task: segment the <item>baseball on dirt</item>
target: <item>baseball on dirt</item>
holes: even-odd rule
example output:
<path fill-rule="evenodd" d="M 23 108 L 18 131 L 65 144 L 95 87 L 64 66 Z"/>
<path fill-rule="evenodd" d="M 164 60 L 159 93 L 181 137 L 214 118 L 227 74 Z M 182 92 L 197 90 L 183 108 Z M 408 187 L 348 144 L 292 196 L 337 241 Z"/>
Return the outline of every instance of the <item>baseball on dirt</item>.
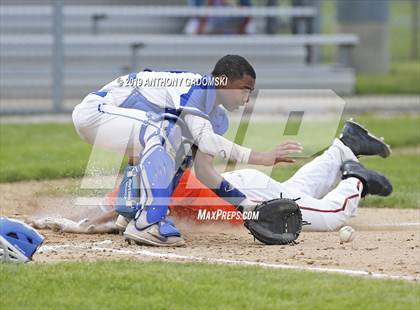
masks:
<path fill-rule="evenodd" d="M 339 234 L 340 241 L 344 243 L 345 242 L 350 242 L 354 240 L 355 236 L 355 230 L 350 226 L 345 226 L 340 229 Z"/>

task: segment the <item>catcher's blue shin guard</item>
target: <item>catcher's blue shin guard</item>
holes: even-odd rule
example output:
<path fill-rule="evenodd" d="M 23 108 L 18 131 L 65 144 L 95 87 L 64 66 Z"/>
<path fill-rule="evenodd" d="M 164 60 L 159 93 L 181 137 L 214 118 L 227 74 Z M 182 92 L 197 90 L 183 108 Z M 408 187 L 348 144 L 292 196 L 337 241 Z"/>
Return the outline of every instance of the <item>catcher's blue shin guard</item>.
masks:
<path fill-rule="evenodd" d="M 124 170 L 123 178 L 121 183 L 119 187 L 118 195 L 116 200 L 115 205 L 116 212 L 123 216 L 127 218 L 134 218 L 137 212 L 140 208 L 140 175 L 139 166 L 132 166 L 128 165 Z"/>
<path fill-rule="evenodd" d="M 153 131 L 146 131 L 145 138 L 145 147 L 142 153 L 140 164 L 140 204 L 145 207 L 138 211 L 136 216 L 135 227 L 139 230 L 143 230 L 155 224 L 158 224 L 160 234 L 165 237 L 174 236 L 180 236 L 179 232 L 171 221 L 167 219 L 167 214 L 173 190 L 173 182 L 176 168 L 176 159 L 178 151 L 182 143 L 182 134 L 180 129 L 173 120 L 166 120 L 162 122 L 162 127 L 159 132 Z"/>

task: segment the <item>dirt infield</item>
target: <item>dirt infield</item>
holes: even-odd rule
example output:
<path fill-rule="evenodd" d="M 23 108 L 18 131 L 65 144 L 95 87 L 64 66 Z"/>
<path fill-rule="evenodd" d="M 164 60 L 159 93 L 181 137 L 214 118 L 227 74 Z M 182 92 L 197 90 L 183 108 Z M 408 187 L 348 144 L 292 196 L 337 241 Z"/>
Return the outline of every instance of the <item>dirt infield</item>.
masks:
<path fill-rule="evenodd" d="M 254 240 L 242 226 L 233 226 L 225 224 L 212 224 L 200 225 L 182 221 L 177 222 L 186 240 L 188 246 L 180 248 L 157 248 L 126 244 L 121 236 L 109 234 L 72 234 L 43 230 L 39 231 L 47 238 L 42 249 L 33 257 L 36 262 L 53 262 L 67 260 L 85 260 L 125 258 L 152 259 L 199 260 L 214 262 L 228 261 L 289 266 L 293 267 L 353 270 L 396 276 L 404 276 L 420 280 L 420 210 L 361 208 L 357 217 L 349 222 L 357 231 L 355 240 L 351 243 L 340 244 L 337 232 L 303 232 L 295 246 L 266 246 Z M 16 218 L 23 218 L 45 216 L 65 216 L 75 219 L 85 217 L 89 210 L 74 207 L 74 197 L 71 193 L 63 194 L 65 188 L 74 187 L 75 180 L 59 180 L 38 182 L 34 181 L 8 184 L 0 184 L 0 196 L 1 216 Z"/>

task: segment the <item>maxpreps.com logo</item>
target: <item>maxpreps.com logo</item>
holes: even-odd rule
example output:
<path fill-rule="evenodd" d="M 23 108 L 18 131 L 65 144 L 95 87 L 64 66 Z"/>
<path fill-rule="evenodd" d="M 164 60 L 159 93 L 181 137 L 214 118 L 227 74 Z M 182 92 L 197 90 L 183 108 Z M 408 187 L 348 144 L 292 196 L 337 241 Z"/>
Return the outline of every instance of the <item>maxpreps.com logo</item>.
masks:
<path fill-rule="evenodd" d="M 238 211 L 226 211 L 219 209 L 215 211 L 211 211 L 204 209 L 200 209 L 197 216 L 197 219 L 201 221 L 205 221 L 236 220 L 258 220 L 259 216 L 259 211 L 245 211 L 242 213 Z"/>

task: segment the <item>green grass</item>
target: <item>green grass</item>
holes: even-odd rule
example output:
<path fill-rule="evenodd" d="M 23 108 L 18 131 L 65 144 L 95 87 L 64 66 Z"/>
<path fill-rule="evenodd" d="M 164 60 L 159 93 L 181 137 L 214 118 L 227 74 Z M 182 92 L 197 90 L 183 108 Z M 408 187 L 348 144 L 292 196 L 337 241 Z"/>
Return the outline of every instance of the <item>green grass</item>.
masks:
<path fill-rule="evenodd" d="M 0 182 L 9 182 L 34 179 L 36 180 L 66 177 L 78 177 L 83 175 L 90 153 L 91 147 L 77 136 L 71 124 L 29 124 L 25 125 L 11 124 L 0 124 Z M 416 116 L 401 116 L 389 118 L 374 117 L 366 115 L 357 117 L 356 120 L 364 124 L 373 132 L 386 137 L 386 141 L 394 148 L 406 146 L 420 145 L 420 118 Z M 259 130 L 252 130 L 246 142 L 251 146 L 261 150 L 267 149 L 273 145 L 272 139 L 277 139 L 278 135 L 273 129 L 274 123 L 266 122 L 253 127 Z M 235 132 L 231 130 L 226 136 L 232 140 L 235 136 Z M 238 125 L 232 124 L 232 129 Z"/>
<path fill-rule="evenodd" d="M 361 206 L 389 207 L 406 208 L 420 208 L 420 196 L 418 190 L 420 187 L 420 154 L 418 149 L 411 154 L 398 154 L 398 152 L 393 156 L 385 160 L 376 160 L 373 158 L 363 158 L 361 162 L 371 169 L 377 170 L 383 172 L 390 180 L 393 185 L 393 193 L 391 196 L 384 198 L 376 196 L 369 196 L 364 200 L 362 202 Z"/>
<path fill-rule="evenodd" d="M 420 116 L 415 114 L 413 115 L 380 116 L 375 116 L 368 114 L 354 116 L 354 121 L 361 123 L 376 135 L 385 137 L 386 141 L 393 148 L 412 146 L 420 145 Z M 286 125 L 281 121 L 277 123 L 266 121 L 250 125 L 245 142 L 250 146 L 262 150 L 267 149 L 275 145 L 275 141 L 279 139 L 284 133 L 277 128 L 281 128 Z M 232 141 L 236 136 L 237 123 L 231 122 L 230 129 L 225 136 Z M 343 117 L 340 123 L 336 133 L 338 135 L 344 123 L 350 117 Z M 319 132 L 309 133 L 315 139 L 319 138 Z"/>
<path fill-rule="evenodd" d="M 100 261 L 91 263 L 80 262 L 52 264 L 12 265 L 0 265 L 0 290 L 1 294 L 0 309 L 112 309 L 283 309 L 297 308 L 312 309 L 415 309 L 420 301 L 420 288 L 419 284 L 397 281 L 364 279 L 345 276 L 283 270 L 276 270 L 254 267 L 227 266 L 191 263 L 143 262 L 133 261 Z"/>
<path fill-rule="evenodd" d="M 385 137 L 386 142 L 394 149 L 401 147 L 413 146 L 420 145 L 420 117 L 418 114 L 408 115 L 403 115 L 395 116 L 391 115 L 387 117 L 379 117 L 367 114 L 363 115 L 354 116 L 354 120 L 362 124 L 378 137 Z M 343 122 L 349 118 L 344 118 Z M 340 124 L 340 129 L 342 128 Z"/>
<path fill-rule="evenodd" d="M 67 177 L 82 177 L 89 158 L 91 147 L 79 138 L 70 124 L 38 124 L 22 125 L 0 124 L 0 182 L 9 182 L 33 179 L 37 180 Z M 416 146 L 420 146 L 420 117 L 405 115 L 387 118 L 362 115 L 355 118 L 376 134 L 386 137 L 386 141 L 392 146 L 395 154 L 386 160 L 376 157 L 362 159 L 368 167 L 381 171 L 389 177 L 394 186 L 394 193 L 388 198 L 370 197 L 363 201 L 363 205 L 408 208 L 419 207 L 418 187 L 420 189 L 419 164 L 420 154 Z M 247 145 L 259 150 L 266 150 L 275 145 L 274 141 L 283 134 L 275 130 L 277 124 L 266 122 L 253 127 L 245 141 Z M 286 180 L 302 165 L 310 159 L 305 159 L 293 165 L 283 165 L 275 168 L 272 176 L 279 180 Z M 226 135 L 230 139 L 234 139 L 236 133 L 232 130 Z M 69 189 L 70 193 L 80 192 L 76 183 L 75 188 Z M 236 128 L 237 124 L 232 124 L 232 128 Z M 54 194 L 67 194 L 62 192 Z"/>
<path fill-rule="evenodd" d="M 391 63 L 391 67 L 388 74 L 359 74 L 356 79 L 355 92 L 359 94 L 420 94 L 420 61 L 404 61 L 402 62 L 395 62 Z"/>
<path fill-rule="evenodd" d="M 30 124 L 26 125 L 10 124 L 0 124 L 0 182 L 9 182 L 32 179 L 39 180 L 66 177 L 77 177 L 83 175 L 86 164 L 90 153 L 91 147 L 80 139 L 74 130 L 72 124 Z"/>

